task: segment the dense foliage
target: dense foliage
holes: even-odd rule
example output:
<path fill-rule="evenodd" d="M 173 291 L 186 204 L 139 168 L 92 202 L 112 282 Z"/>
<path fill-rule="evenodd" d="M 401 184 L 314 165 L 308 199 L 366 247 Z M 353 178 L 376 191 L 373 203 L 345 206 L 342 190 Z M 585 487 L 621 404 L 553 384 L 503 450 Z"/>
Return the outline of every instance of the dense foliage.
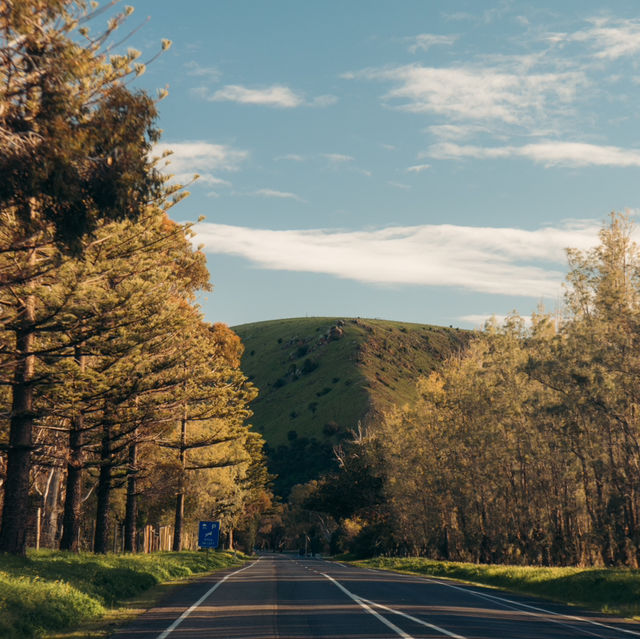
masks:
<path fill-rule="evenodd" d="M 514 313 L 501 325 L 492 320 L 464 352 L 448 359 L 440 370 L 418 381 L 419 400 L 388 412 L 380 424 L 354 440 L 340 459 L 342 471 L 328 476 L 312 488 L 304 508 L 333 517 L 333 547 L 362 555 L 386 553 L 421 554 L 435 558 L 489 563 L 611 565 L 639 566 L 640 560 L 640 355 L 640 253 L 631 238 L 633 228 L 625 216 L 612 215 L 610 223 L 601 230 L 599 246 L 585 252 L 570 250 L 564 309 L 553 316 L 538 311 L 528 323 Z"/>
<path fill-rule="evenodd" d="M 228 525 L 242 528 L 244 505 L 270 502 L 264 482 L 261 440 L 247 428 L 248 405 L 257 393 L 239 369 L 242 347 L 237 336 L 225 326 L 206 324 L 195 302 L 197 292 L 211 288 L 203 254 L 193 246 L 190 225 L 173 223 L 166 213 L 185 193 L 156 168 L 161 159 L 154 157 L 156 102 L 145 93 L 128 89 L 128 82 L 145 69 L 133 48 L 123 55 L 114 54 L 109 39 L 131 10 L 112 16 L 104 33 L 92 37 L 86 23 L 104 9 L 80 0 L 18 0 L 0 4 L 0 269 L 0 484 L 2 491 L 0 550 L 23 555 L 28 544 L 77 550 L 81 547 L 103 552 L 122 543 L 127 550 L 135 550 L 137 525 L 166 523 L 175 517 L 175 549 L 181 549 L 184 520 L 217 517 L 216 503 L 228 503 Z M 246 527 L 254 526 L 255 512 L 251 510 Z M 139 494 L 150 496 L 140 504 Z"/>

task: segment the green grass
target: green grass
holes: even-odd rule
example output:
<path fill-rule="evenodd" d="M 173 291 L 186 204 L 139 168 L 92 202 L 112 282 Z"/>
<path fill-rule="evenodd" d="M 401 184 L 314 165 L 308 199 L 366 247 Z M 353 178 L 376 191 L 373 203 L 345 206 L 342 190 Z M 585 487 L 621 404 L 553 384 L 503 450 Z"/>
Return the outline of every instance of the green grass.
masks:
<path fill-rule="evenodd" d="M 380 558 L 352 562 L 357 565 L 419 575 L 448 578 L 470 583 L 484 585 L 529 595 L 537 596 L 561 603 L 583 607 L 592 610 L 638 618 L 640 614 L 640 570 L 563 567 L 528 567 L 489 565 L 436 561 L 423 558 Z"/>
<path fill-rule="evenodd" d="M 37 637 L 49 633 L 68 629 L 89 621 L 99 619 L 124 600 L 137 596 L 161 583 L 242 563 L 230 553 L 216 552 L 208 554 L 200 552 L 158 553 L 147 555 L 108 555 L 102 556 L 48 551 L 30 552 L 27 557 L 0 556 L 0 637 L 7 639 Z"/>
<path fill-rule="evenodd" d="M 287 443 L 288 431 L 295 430 L 299 437 L 324 438 L 323 427 L 332 420 L 345 429 L 353 428 L 367 411 L 366 378 L 358 371 L 354 357 L 363 338 L 355 331 L 350 331 L 342 339 L 320 344 L 324 335 L 338 320 L 331 318 L 301 318 L 258 323 L 234 328 L 242 339 L 245 347 L 242 368 L 260 390 L 259 398 L 251 405 L 254 412 L 253 422 L 271 446 Z M 302 373 L 307 359 L 318 366 L 313 371 Z M 296 376 L 295 369 L 301 373 Z"/>

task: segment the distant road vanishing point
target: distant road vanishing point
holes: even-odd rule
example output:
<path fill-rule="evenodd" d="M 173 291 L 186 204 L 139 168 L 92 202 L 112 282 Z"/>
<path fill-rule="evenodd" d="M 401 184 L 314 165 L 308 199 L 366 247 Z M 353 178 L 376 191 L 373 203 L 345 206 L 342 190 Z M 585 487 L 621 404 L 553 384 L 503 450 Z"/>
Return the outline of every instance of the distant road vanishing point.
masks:
<path fill-rule="evenodd" d="M 409 639 L 447 637 L 458 639 L 562 639 L 582 637 L 613 639 L 640 637 L 640 624 L 496 590 L 461 584 L 440 579 L 423 578 L 359 568 L 318 559 L 301 558 L 284 554 L 265 554 L 243 568 L 214 574 L 175 590 L 169 598 L 115 634 L 115 639 L 304 639 L 310 638 L 353 639 Z"/>

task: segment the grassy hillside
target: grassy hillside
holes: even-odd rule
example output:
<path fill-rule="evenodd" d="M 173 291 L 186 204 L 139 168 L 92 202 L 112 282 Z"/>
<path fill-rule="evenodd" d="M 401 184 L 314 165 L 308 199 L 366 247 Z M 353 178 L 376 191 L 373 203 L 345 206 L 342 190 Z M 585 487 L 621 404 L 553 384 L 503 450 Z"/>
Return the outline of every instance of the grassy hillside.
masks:
<path fill-rule="evenodd" d="M 430 372 L 448 355 L 464 346 L 470 334 L 457 329 L 379 320 L 335 318 L 296 318 L 241 325 L 234 328 L 244 342 L 243 370 L 261 391 L 253 405 L 255 426 L 266 438 L 272 471 L 280 476 L 276 486 L 281 494 L 286 494 L 291 485 L 314 477 L 332 465 L 332 446 L 346 436 L 360 422 L 365 425 L 374 424 L 380 413 L 395 404 L 402 404 L 414 398 L 416 377 Z"/>

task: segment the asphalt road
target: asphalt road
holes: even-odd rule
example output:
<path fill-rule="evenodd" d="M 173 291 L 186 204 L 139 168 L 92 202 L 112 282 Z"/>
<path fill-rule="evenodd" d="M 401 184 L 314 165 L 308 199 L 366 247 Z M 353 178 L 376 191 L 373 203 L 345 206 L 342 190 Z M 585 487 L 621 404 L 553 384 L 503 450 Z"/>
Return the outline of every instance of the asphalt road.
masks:
<path fill-rule="evenodd" d="M 215 574 L 176 590 L 170 598 L 115 634 L 115 639 L 276 639 L 338 638 L 351 639 L 443 638 L 474 639 L 553 639 L 583 637 L 614 639 L 640 637 L 640 625 L 611 617 L 577 610 L 522 596 L 436 579 L 421 578 L 358 568 L 325 561 L 268 554 L 242 568 Z"/>

